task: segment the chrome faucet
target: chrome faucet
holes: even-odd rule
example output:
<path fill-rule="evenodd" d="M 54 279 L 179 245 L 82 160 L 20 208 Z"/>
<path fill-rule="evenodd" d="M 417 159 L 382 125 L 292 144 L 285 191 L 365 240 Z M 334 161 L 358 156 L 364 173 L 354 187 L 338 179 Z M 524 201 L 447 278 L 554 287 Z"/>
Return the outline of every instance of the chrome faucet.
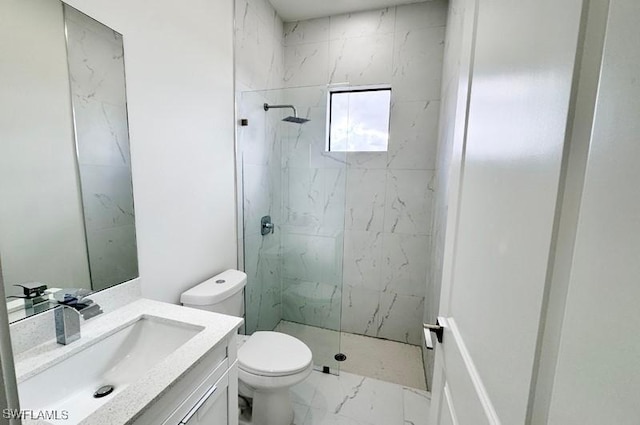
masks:
<path fill-rule="evenodd" d="M 98 304 L 87 298 L 79 300 L 75 299 L 63 303 L 58 307 L 54 311 L 56 339 L 59 344 L 66 345 L 71 343 L 79 339 L 81 335 L 81 317 L 87 320 L 103 312 Z"/>
<path fill-rule="evenodd" d="M 54 309 L 55 322 L 56 338 L 58 344 L 66 345 L 79 339 L 81 335 L 80 324 L 80 312 L 74 308 L 66 305 L 62 305 Z"/>

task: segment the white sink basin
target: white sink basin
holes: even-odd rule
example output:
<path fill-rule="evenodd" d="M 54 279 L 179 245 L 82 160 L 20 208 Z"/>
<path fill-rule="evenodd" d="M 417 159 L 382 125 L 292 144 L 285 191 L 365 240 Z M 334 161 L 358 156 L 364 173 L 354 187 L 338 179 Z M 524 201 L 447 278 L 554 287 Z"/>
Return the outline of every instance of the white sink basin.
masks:
<path fill-rule="evenodd" d="M 169 322 L 152 317 L 142 316 L 130 325 L 91 345 L 19 384 L 20 408 L 38 411 L 56 411 L 60 420 L 47 419 L 53 423 L 76 424 L 138 380 L 152 368 L 202 330 L 200 327 L 183 323 Z M 101 398 L 94 398 L 94 391 L 105 385 L 111 385 L 115 388 L 110 394 Z M 68 412 L 68 419 L 63 419 L 64 411 Z"/>

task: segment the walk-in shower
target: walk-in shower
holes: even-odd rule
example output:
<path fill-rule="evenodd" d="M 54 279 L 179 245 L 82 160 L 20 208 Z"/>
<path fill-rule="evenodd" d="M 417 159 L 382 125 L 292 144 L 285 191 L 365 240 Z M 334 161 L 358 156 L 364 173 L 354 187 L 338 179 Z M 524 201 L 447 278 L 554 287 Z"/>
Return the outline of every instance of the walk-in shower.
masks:
<path fill-rule="evenodd" d="M 340 365 L 335 356 L 341 352 L 342 289 L 343 279 L 343 251 L 346 187 L 346 164 L 344 152 L 326 152 L 327 86 L 308 87 L 242 92 L 237 100 L 239 117 L 246 125 L 238 127 L 238 164 L 242 218 L 243 267 L 249 278 L 245 291 L 246 319 L 246 333 L 275 330 L 298 337 L 312 349 L 316 369 L 337 373 Z M 266 233 L 261 219 L 270 215 L 272 225 Z M 285 109 L 289 116 L 273 113 L 272 109 Z"/>
<path fill-rule="evenodd" d="M 281 120 L 285 122 L 290 122 L 299 124 L 303 124 L 311 120 L 299 117 L 298 117 L 296 108 L 292 105 L 270 105 L 264 102 L 263 107 L 265 111 L 269 111 L 271 109 L 278 109 L 289 108 L 293 110 L 293 116 L 288 116 Z"/>

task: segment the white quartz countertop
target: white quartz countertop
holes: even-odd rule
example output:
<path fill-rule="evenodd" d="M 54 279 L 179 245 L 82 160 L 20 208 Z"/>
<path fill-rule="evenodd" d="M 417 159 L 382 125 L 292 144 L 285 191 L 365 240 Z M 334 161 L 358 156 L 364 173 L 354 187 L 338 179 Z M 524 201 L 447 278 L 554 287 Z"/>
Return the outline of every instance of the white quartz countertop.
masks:
<path fill-rule="evenodd" d="M 163 320 L 201 327 L 201 331 L 156 365 L 144 378 L 122 391 L 81 422 L 81 424 L 104 425 L 126 424 L 130 423 L 149 407 L 176 382 L 222 341 L 237 330 L 244 320 L 240 318 L 145 299 L 139 299 L 112 312 L 101 315 L 83 323 L 79 340 L 65 346 L 57 344 L 54 339 L 17 355 L 15 359 L 15 365 L 18 384 L 130 325 L 143 317 L 152 317 L 156 320 Z M 47 422 L 24 420 L 24 425 L 47 424 Z"/>

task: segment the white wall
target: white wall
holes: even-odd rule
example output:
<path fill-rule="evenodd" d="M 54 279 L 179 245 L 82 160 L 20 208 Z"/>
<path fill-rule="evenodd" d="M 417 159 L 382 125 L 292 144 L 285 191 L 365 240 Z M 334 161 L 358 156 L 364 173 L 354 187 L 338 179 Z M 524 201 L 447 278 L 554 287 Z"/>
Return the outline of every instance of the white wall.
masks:
<path fill-rule="evenodd" d="M 22 294 L 12 284 L 34 281 L 40 281 L 50 286 L 77 287 L 90 287 L 82 211 L 77 177 L 63 16 L 61 3 L 49 0 L 7 0 L 0 2 L 0 106 L 0 220 L 0 249 L 8 295 Z"/>
<path fill-rule="evenodd" d="M 170 302 L 177 302 L 182 291 L 225 269 L 236 267 L 236 244 L 234 180 L 233 47 L 233 4 L 231 0 L 217 1 L 195 0 L 188 3 L 161 0 L 151 3 L 140 0 L 117 0 L 106 2 L 96 2 L 88 0 L 69 0 L 69 4 L 123 34 L 124 46 L 139 265 L 144 297 Z"/>

